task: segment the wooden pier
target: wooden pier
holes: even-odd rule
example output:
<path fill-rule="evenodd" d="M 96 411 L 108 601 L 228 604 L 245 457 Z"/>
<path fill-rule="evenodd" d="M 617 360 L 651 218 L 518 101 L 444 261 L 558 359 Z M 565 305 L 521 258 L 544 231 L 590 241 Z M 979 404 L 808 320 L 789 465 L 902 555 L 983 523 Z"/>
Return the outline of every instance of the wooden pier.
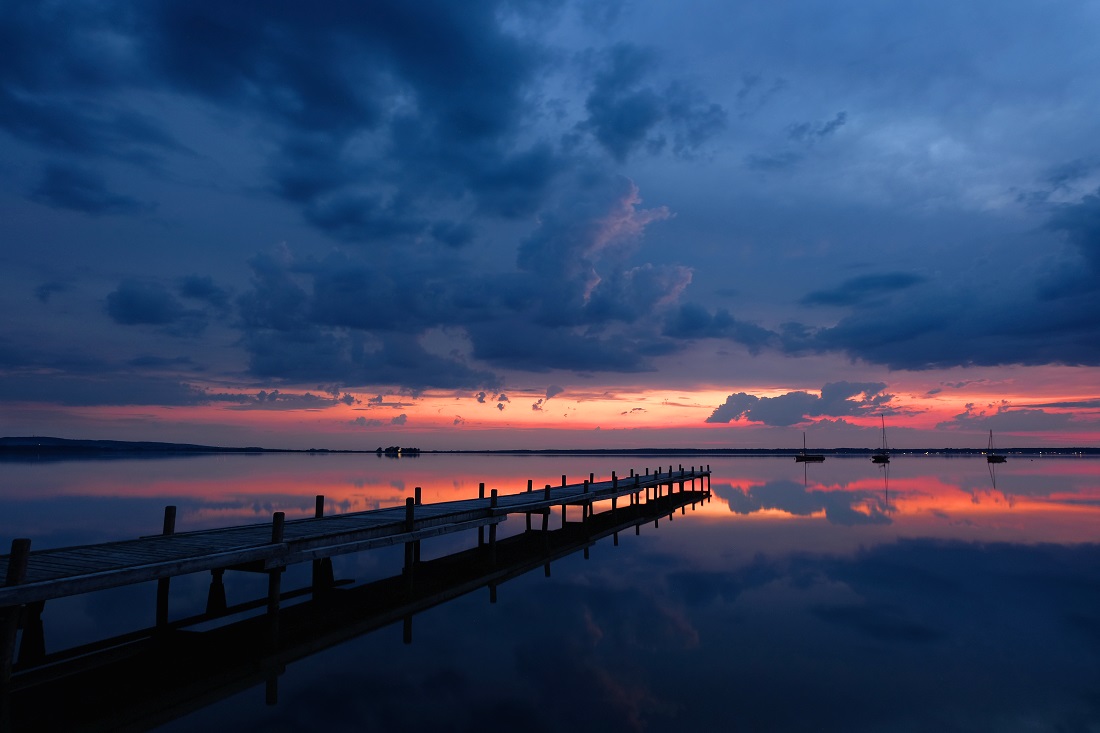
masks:
<path fill-rule="evenodd" d="M 134 633 L 46 656 L 41 665 L 13 677 L 9 702 L 12 730 L 27 733 L 63 730 L 75 733 L 112 730 L 143 731 L 152 729 L 249 688 L 263 687 L 267 704 L 277 704 L 280 676 L 295 662 L 384 627 L 398 625 L 405 643 L 412 643 L 414 616 L 467 594 L 488 588 L 487 602 L 496 603 L 501 587 L 508 581 L 539 569 L 549 578 L 552 564 L 578 551 L 588 555 L 598 541 L 611 536 L 618 547 L 620 533 L 640 534 L 644 525 L 657 523 L 710 498 L 706 490 L 671 493 L 609 512 L 601 512 L 552 530 L 524 532 L 499 540 L 495 560 L 484 544 L 420 563 L 415 584 L 409 584 L 402 572 L 364 584 L 336 588 L 281 610 L 281 634 L 272 642 L 263 616 L 246 617 L 200 631 L 183 629 L 201 619 L 183 619 L 172 622 L 173 632 L 155 635 L 151 628 L 136 642 Z M 241 605 L 255 609 L 264 601 Z M 240 607 L 226 611 L 241 617 Z"/>
<path fill-rule="evenodd" d="M 478 550 L 494 565 L 498 558 L 497 526 L 511 515 L 526 515 L 525 534 L 549 536 L 550 512 L 560 506 L 564 527 L 567 507 L 581 507 L 582 525 L 591 521 L 594 504 L 610 502 L 611 517 L 620 509 L 634 508 L 688 490 L 709 492 L 710 467 L 669 468 L 655 470 L 597 481 L 592 474 L 580 483 L 569 483 L 563 474 L 560 485 L 535 489 L 529 480 L 526 491 L 503 494 L 494 489 L 487 497 L 482 483 L 477 498 L 422 505 L 420 488 L 399 507 L 323 516 L 324 499 L 318 495 L 314 518 L 286 520 L 282 512 L 275 513 L 271 523 L 189 532 L 175 532 L 175 507 L 167 507 L 161 534 L 137 539 L 32 552 L 29 539 L 14 539 L 11 553 L 0 557 L 0 577 L 6 580 L 0 591 L 0 694 L 6 697 L 13 678 L 46 662 L 41 616 L 44 604 L 52 599 L 157 580 L 155 624 L 149 635 L 174 626 L 168 619 L 168 598 L 171 578 L 190 573 L 211 572 L 211 582 L 207 612 L 200 621 L 227 613 L 223 577 L 226 570 L 267 573 L 268 581 L 265 621 L 268 644 L 277 645 L 280 633 L 280 602 L 298 593 L 323 594 L 334 590 L 331 557 L 401 544 L 406 552 L 402 576 L 406 585 L 413 586 L 421 568 L 420 543 L 432 537 L 478 529 Z M 312 562 L 311 587 L 286 594 L 281 587 L 281 574 L 288 565 Z M 535 516 L 541 518 L 539 529 L 531 524 Z"/>

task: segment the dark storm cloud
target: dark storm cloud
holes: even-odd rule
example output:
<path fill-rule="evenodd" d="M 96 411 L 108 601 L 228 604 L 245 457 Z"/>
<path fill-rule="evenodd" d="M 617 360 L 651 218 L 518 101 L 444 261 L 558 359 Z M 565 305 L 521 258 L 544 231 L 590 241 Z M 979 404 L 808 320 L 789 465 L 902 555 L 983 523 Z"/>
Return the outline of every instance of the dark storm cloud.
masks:
<path fill-rule="evenodd" d="M 277 411 L 313 410 L 324 409 L 345 405 L 352 405 L 358 402 L 351 394 L 323 395 L 316 395 L 310 392 L 300 394 L 294 393 L 283 393 L 276 389 L 270 391 L 262 390 L 253 395 L 242 395 L 236 400 L 241 404 L 228 408 L 234 410 L 254 410 Z"/>
<path fill-rule="evenodd" d="M 978 279 L 956 288 L 929 282 L 924 277 L 901 272 L 855 278 L 834 289 L 810 293 L 800 301 L 805 305 L 832 305 L 853 309 L 833 326 L 816 328 L 796 323 L 785 324 L 776 335 L 787 354 L 837 352 L 895 369 L 923 369 L 974 366 L 1066 364 L 1100 366 L 1100 322 L 1093 316 L 1100 308 L 1100 192 L 1083 196 L 1077 203 L 1053 205 L 1046 227 L 1065 236 L 1070 248 L 1067 258 L 1046 269 L 1039 268 L 1025 274 L 1010 288 Z"/>
<path fill-rule="evenodd" d="M 726 126 L 727 114 L 723 108 L 683 82 L 674 82 L 665 89 L 658 89 L 647 83 L 650 73 L 659 65 L 653 51 L 632 44 L 620 43 L 607 52 L 595 77 L 593 87 L 586 101 L 589 117 L 579 128 L 591 132 L 598 142 L 617 160 L 622 162 L 632 153 L 644 145 L 652 152 L 659 152 L 667 143 L 662 123 L 668 123 L 674 137 L 673 151 L 682 155 L 692 153 Z"/>
<path fill-rule="evenodd" d="M 177 324 L 193 315 L 169 291 L 158 285 L 130 280 L 124 280 L 116 290 L 108 294 L 106 308 L 108 314 L 117 323 L 127 325 L 145 324 L 166 326 Z"/>
<path fill-rule="evenodd" d="M 155 122 L 137 114 L 105 110 L 93 103 L 85 103 L 78 106 L 52 101 L 30 101 L 22 97 L 28 90 L 32 94 L 46 94 L 51 90 L 38 88 L 27 90 L 19 87 L 18 82 L 2 80 L 5 88 L 0 88 L 0 126 L 14 136 L 48 151 L 99 157 L 108 157 L 149 167 L 157 167 L 159 154 L 165 152 L 186 152 L 183 148 L 157 127 Z M 61 89 L 67 88 L 69 80 L 61 80 Z M 87 92 L 75 85 L 75 92 Z"/>
<path fill-rule="evenodd" d="M 786 426 L 803 422 L 814 417 L 866 416 L 879 412 L 893 399 L 893 395 L 883 393 L 887 385 L 883 383 L 860 383 L 837 382 L 825 384 L 822 388 L 820 396 L 801 391 L 774 397 L 761 397 L 742 392 L 730 395 L 724 404 L 717 407 L 705 422 L 712 423 L 724 423 L 743 420 L 777 426 Z"/>
<path fill-rule="evenodd" d="M 0 383 L 0 402 L 10 403 L 29 402 L 70 406 L 112 406 L 135 405 L 194 406 L 222 402 L 234 403 L 248 401 L 247 396 L 211 392 L 171 378 L 145 374 L 116 371 L 109 374 L 92 375 L 72 374 L 47 374 L 24 372 L 8 372 Z"/>
<path fill-rule="evenodd" d="M 250 370 L 258 377 L 294 380 L 318 380 L 346 384 L 399 384 L 411 388 L 490 388 L 499 386 L 500 378 L 488 371 L 471 368 L 457 359 L 427 352 L 418 340 L 423 330 L 453 322 L 463 311 L 459 297 L 462 284 L 448 281 L 439 273 L 415 268 L 378 270 L 361 262 L 337 256 L 322 262 L 298 262 L 263 254 L 252 259 L 253 287 L 238 298 L 244 333 L 244 346 L 250 357 Z M 312 288 L 307 290 L 300 283 L 312 280 Z"/>
<path fill-rule="evenodd" d="M 463 389 L 498 386 L 501 378 L 487 371 L 475 369 L 459 361 L 430 353 L 419 344 L 416 336 L 409 334 L 390 334 L 377 339 L 358 334 L 346 334 L 323 328 L 304 328 L 290 331 L 259 330 L 247 334 L 245 345 L 248 352 L 250 373 L 258 377 L 296 381 L 324 379 L 352 385 L 375 384 L 398 384 L 413 390 L 434 387 L 449 389 Z"/>
<path fill-rule="evenodd" d="M 410 387 L 491 388 L 500 376 L 423 347 L 419 341 L 435 329 L 461 328 L 475 356 L 493 369 L 519 368 L 630 372 L 651 369 L 651 358 L 676 348 L 675 338 L 657 328 L 692 278 L 686 266 L 631 261 L 645 226 L 672 216 L 662 207 L 643 209 L 635 185 L 609 173 L 585 146 L 564 146 L 557 133 L 541 131 L 540 83 L 562 57 L 522 30 L 527 20 L 542 28 L 559 11 L 534 4 L 483 1 L 410 6 L 396 2 L 306 8 L 291 4 L 168 1 L 136 7 L 105 3 L 81 10 L 61 5 L 49 15 L 29 5 L 0 22 L 12 59 L 0 75 L 8 131 L 48 151 L 73 153 L 80 161 L 50 168 L 36 195 L 44 202 L 92 213 L 136 213 L 144 204 L 111 191 L 93 165 L 103 155 L 156 167 L 158 156 L 192 155 L 138 105 L 149 95 L 164 95 L 246 121 L 268 157 L 258 167 L 269 179 L 261 188 L 297 207 L 306 222 L 341 242 L 363 245 L 315 262 L 262 254 L 251 261 L 252 285 L 234 297 L 206 274 L 181 278 L 175 292 L 134 278 L 108 296 L 108 314 L 120 325 L 154 325 L 177 335 L 193 334 L 234 307 L 252 375 L 265 379 L 331 380 L 338 383 L 392 382 Z M 726 126 L 726 111 L 690 82 L 669 74 L 657 53 L 637 45 L 596 49 L 584 127 L 618 158 L 644 147 L 692 155 Z M 479 272 L 460 257 L 492 221 L 526 216 L 538 223 L 519 237 L 518 255 L 492 272 Z M 78 124 L 62 125 L 57 100 L 74 103 Z M 734 328 L 719 316 L 711 331 Z"/>
<path fill-rule="evenodd" d="M 730 485 L 715 487 L 714 492 L 720 498 L 726 501 L 733 513 L 747 515 L 766 510 L 779 510 L 798 516 L 807 516 L 824 511 L 828 523 L 846 526 L 855 526 L 871 524 L 890 524 L 892 520 L 887 513 L 887 507 L 884 493 L 867 491 L 830 491 L 812 490 L 792 481 L 776 481 L 746 489 Z"/>
<path fill-rule="evenodd" d="M 833 289 L 813 292 L 802 298 L 801 303 L 807 305 L 851 306 L 879 299 L 881 295 L 893 293 L 922 283 L 927 279 L 914 274 L 898 272 L 862 276 L 850 279 Z"/>
<path fill-rule="evenodd" d="M 183 297 L 202 301 L 221 311 L 227 311 L 230 306 L 230 297 L 228 292 L 216 284 L 210 276 L 189 275 L 180 280 L 178 293 Z"/>
<path fill-rule="evenodd" d="M 779 340 L 776 334 L 760 326 L 736 319 L 725 309 L 719 309 L 713 313 L 701 306 L 691 303 L 685 303 L 668 315 L 663 328 L 664 335 L 678 340 L 710 338 L 727 339 L 746 345 L 751 353 L 759 353 L 764 347 L 777 344 Z"/>
<path fill-rule="evenodd" d="M 1049 228 L 1055 231 L 1064 233 L 1068 239 L 1076 248 L 1093 276 L 1090 285 L 1090 290 L 1094 293 L 1100 289 L 1096 276 L 1100 274 L 1100 190 L 1083 197 L 1078 203 L 1058 206 L 1054 212 L 1048 224 Z"/>
<path fill-rule="evenodd" d="M 12 134 L 48 150 L 153 163 L 161 152 L 186 152 L 158 123 L 127 107 L 127 93 L 177 93 L 224 109 L 233 109 L 260 123 L 275 148 L 270 164 L 274 192 L 300 205 L 308 221 L 344 240 L 361 241 L 415 235 L 427 231 L 446 246 L 460 245 L 470 237 L 466 225 L 432 221 L 432 202 L 394 198 L 393 188 L 458 199 L 472 193 L 486 210 L 502 213 L 534 210 L 544 187 L 562 164 L 544 144 L 517 145 L 518 124 L 530 110 L 525 92 L 547 60 L 538 42 L 507 33 L 498 22 L 505 5 L 498 2 L 408 4 L 392 2 L 314 8 L 292 4 L 188 2 L 171 1 L 132 7 L 108 2 L 87 8 L 23 6 L 0 19 L 0 35 L 7 53 L 0 79 L 0 124 Z M 349 144 L 366 134 L 380 141 L 372 159 L 349 154 Z M 508 13 L 542 12 L 538 7 L 510 4 Z"/>
<path fill-rule="evenodd" d="M 153 209 L 152 205 L 127 196 L 114 193 L 108 190 L 102 177 L 95 172 L 66 164 L 52 164 L 47 166 L 41 179 L 29 196 L 32 200 L 51 207 L 73 210 L 92 215 L 128 215 L 144 213 Z"/>
<path fill-rule="evenodd" d="M 390 255 L 366 259 L 354 253 L 331 255 L 322 260 L 296 260 L 287 253 L 252 258 L 253 285 L 237 299 L 253 372 L 262 377 L 333 379 L 346 385 L 372 379 L 416 386 L 489 387 L 500 381 L 495 375 L 471 368 L 452 358 L 429 354 L 417 345 L 417 337 L 435 328 L 460 327 L 470 342 L 473 356 L 495 369 L 515 368 L 542 371 L 556 368 L 587 371 L 641 371 L 649 368 L 649 359 L 676 346 L 656 330 L 661 314 L 670 307 L 690 280 L 691 272 L 680 266 L 631 265 L 630 260 L 646 227 L 669 216 L 667 209 L 642 209 L 635 186 L 623 178 L 589 177 L 586 185 L 559 208 L 549 212 L 519 248 L 518 270 L 465 276 L 459 261 L 409 252 L 397 259 Z"/>

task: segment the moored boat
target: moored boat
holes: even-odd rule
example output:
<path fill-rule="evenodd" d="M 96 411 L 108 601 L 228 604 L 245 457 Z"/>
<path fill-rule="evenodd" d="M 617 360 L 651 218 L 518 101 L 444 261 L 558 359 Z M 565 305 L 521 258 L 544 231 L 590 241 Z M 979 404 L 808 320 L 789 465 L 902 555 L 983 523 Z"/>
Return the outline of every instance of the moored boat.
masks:
<path fill-rule="evenodd" d="M 811 454 L 807 452 L 806 445 L 806 435 L 804 431 L 804 445 L 802 451 L 798 454 L 795 457 L 796 462 L 823 462 L 826 457 L 822 454 Z"/>

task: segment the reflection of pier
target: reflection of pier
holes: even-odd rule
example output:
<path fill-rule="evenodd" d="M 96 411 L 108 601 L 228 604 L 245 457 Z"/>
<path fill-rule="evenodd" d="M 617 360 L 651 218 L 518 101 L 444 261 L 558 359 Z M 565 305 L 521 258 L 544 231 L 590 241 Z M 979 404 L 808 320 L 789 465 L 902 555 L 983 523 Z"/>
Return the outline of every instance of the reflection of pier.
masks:
<path fill-rule="evenodd" d="M 310 595 L 311 599 L 279 610 L 277 632 L 273 636 L 270 616 L 253 616 L 204 631 L 187 630 L 183 627 L 266 605 L 264 599 L 170 624 L 159 632 L 154 628 L 61 653 L 42 656 L 34 666 L 17 665 L 7 697 L 13 730 L 147 730 L 251 687 L 265 682 L 269 704 L 277 701 L 277 680 L 288 664 L 389 624 L 403 621 L 405 642 L 411 642 L 413 615 L 483 587 L 489 587 L 489 601 L 495 603 L 498 585 L 542 566 L 549 575 L 551 562 L 583 549 L 587 559 L 590 545 L 612 535 L 617 546 L 619 533 L 652 522 L 710 498 L 709 486 L 688 490 L 664 473 L 665 491 L 651 483 L 644 502 L 635 494 L 628 505 L 593 514 L 588 503 L 580 521 L 563 521 L 560 529 L 548 529 L 548 506 L 543 508 L 542 530 L 529 528 L 516 535 L 433 560 L 420 561 L 416 551 L 406 551 L 406 567 L 398 575 L 359 586 L 341 587 L 338 583 L 279 595 L 282 600 L 294 595 Z M 618 483 L 633 486 L 633 478 Z M 566 492 L 557 493 L 558 504 Z"/>
<path fill-rule="evenodd" d="M 29 539 L 14 540 L 11 555 L 0 556 L 0 577 L 7 580 L 0 590 L 0 695 L 13 684 L 12 676 L 37 665 L 44 656 L 45 644 L 40 634 L 42 609 L 47 600 L 157 580 L 156 627 L 168 630 L 168 596 L 171 577 L 208 570 L 211 574 L 208 614 L 225 610 L 223 577 L 226 570 L 260 572 L 268 575 L 267 622 L 271 639 L 279 638 L 281 622 L 281 574 L 287 566 L 310 561 L 313 568 L 312 589 L 315 594 L 333 588 L 331 557 L 403 543 L 407 575 L 420 566 L 420 543 L 425 539 L 476 528 L 490 558 L 498 553 L 497 525 L 511 515 L 524 513 L 529 531 L 533 515 L 541 515 L 542 531 L 547 531 L 551 509 L 579 506 L 586 521 L 592 516 L 594 503 L 610 501 L 612 512 L 642 504 L 684 490 L 687 483 L 709 482 L 709 469 L 669 469 L 630 475 L 597 482 L 592 474 L 584 482 L 569 484 L 563 475 L 560 486 L 534 490 L 529 480 L 527 491 L 501 495 L 494 489 L 486 498 L 483 483 L 478 498 L 432 504 L 420 503 L 420 489 L 401 507 L 323 516 L 324 497 L 317 497 L 315 517 L 286 521 L 283 512 L 275 513 L 271 524 L 175 533 L 175 507 L 166 508 L 162 535 L 132 540 L 31 552 Z"/>

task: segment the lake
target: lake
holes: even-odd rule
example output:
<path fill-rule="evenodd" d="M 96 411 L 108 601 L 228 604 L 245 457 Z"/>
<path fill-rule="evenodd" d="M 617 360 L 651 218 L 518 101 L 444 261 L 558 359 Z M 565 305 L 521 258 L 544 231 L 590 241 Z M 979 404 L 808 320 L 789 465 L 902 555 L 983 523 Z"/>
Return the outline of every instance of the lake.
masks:
<path fill-rule="evenodd" d="M 982 457 L 898 456 L 885 468 L 862 457 L 829 457 L 823 464 L 798 464 L 790 457 L 424 455 L 397 459 L 368 455 L 267 454 L 0 463 L 0 543 L 27 536 L 40 549 L 160 533 L 164 505 L 178 506 L 176 531 L 270 521 L 272 512 L 311 517 L 317 493 L 326 496 L 326 514 L 400 505 L 419 485 L 425 503 L 477 496 L 479 484 L 508 493 L 596 474 L 597 478 L 672 465 L 710 465 L 712 499 L 616 536 L 499 584 L 467 593 L 417 614 L 409 626 L 397 621 L 288 662 L 259 683 L 206 696 L 175 712 L 161 712 L 155 730 L 426 731 L 708 731 L 712 730 L 963 731 L 1100 730 L 1100 458 L 1014 456 L 992 472 Z M 154 616 L 156 583 L 47 602 L 42 618 L 48 652 L 151 626 Z M 348 590 L 401 573 L 401 547 L 337 557 L 333 572 Z M 170 616 L 177 620 L 204 610 L 210 576 L 198 574 L 173 580 Z M 254 574 L 227 572 L 224 580 L 230 604 L 264 595 L 266 580 Z M 476 531 L 425 541 L 424 560 L 443 558 L 477 545 Z M 308 584 L 308 568 L 291 568 L 283 589 Z M 523 535 L 523 517 L 506 521 L 501 537 Z"/>

